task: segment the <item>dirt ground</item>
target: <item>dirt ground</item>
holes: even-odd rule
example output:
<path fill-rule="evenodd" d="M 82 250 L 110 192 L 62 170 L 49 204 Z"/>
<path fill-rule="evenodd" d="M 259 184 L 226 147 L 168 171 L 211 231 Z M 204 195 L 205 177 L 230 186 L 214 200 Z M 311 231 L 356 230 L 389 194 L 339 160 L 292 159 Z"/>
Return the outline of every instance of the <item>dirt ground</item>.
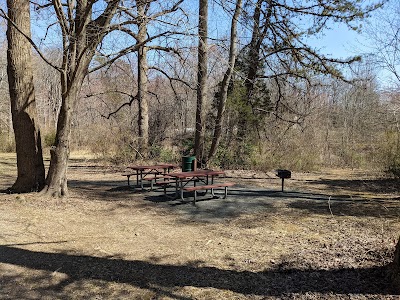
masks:
<path fill-rule="evenodd" d="M 51 200 L 41 198 L 34 194 L 16 195 L 0 193 L 0 299 L 400 299 L 400 293 L 390 286 L 386 268 L 392 258 L 395 243 L 400 233 L 400 204 L 399 181 L 385 178 L 375 172 L 344 170 L 328 170 L 312 173 L 294 173 L 285 184 L 285 192 L 280 192 L 280 181 L 270 172 L 226 171 L 227 179 L 236 183 L 227 199 L 204 199 L 195 205 L 166 199 L 160 191 L 146 192 L 128 189 L 127 184 L 118 167 L 105 165 L 81 156 L 73 156 L 69 170 L 70 196 L 64 199 Z M 15 181 L 16 168 L 14 155 L 0 153 L 0 190 L 4 190 Z"/>

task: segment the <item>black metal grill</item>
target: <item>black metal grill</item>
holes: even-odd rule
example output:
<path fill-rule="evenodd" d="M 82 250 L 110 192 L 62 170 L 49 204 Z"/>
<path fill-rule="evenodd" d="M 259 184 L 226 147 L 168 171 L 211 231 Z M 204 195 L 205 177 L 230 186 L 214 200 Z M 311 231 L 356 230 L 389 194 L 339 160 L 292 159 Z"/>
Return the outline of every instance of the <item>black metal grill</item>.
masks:
<path fill-rule="evenodd" d="M 277 177 L 281 178 L 282 182 L 282 193 L 284 190 L 284 179 L 289 178 L 291 178 L 291 171 L 283 169 L 278 169 L 274 171 L 276 172 L 275 173 Z"/>

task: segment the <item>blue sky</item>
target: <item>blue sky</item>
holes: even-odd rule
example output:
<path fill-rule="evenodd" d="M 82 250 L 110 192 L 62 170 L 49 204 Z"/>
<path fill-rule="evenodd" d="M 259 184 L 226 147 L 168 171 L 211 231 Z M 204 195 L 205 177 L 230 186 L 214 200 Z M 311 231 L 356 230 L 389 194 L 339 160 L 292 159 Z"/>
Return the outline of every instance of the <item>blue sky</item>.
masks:
<path fill-rule="evenodd" d="M 361 35 L 354 31 L 349 29 L 344 25 L 335 25 L 329 30 L 325 32 L 324 36 L 313 39 L 310 41 L 311 45 L 315 47 L 320 49 L 323 54 L 331 56 L 337 58 L 346 58 L 350 56 L 354 56 L 360 54 L 360 52 L 365 50 L 364 45 L 360 42 L 363 38 Z"/>
<path fill-rule="evenodd" d="M 334 58 L 346 58 L 368 52 L 368 42 L 364 36 L 350 29 L 345 25 L 335 24 L 331 24 L 331 29 L 325 30 L 324 35 L 319 36 L 316 38 L 310 39 L 310 44 L 324 54 Z M 226 17 L 226 15 L 217 5 L 210 1 L 210 27 L 209 25 L 210 34 L 217 37 L 225 37 L 229 31 L 230 23 L 230 19 Z M 185 3 L 191 9 L 191 18 L 193 22 L 197 22 L 197 5 L 198 1 L 193 0 Z M 5 4 L 5 0 L 0 0 L 0 5 L 4 8 Z M 41 22 L 41 19 L 37 19 L 32 22 Z M 33 27 L 34 34 L 35 36 L 35 27 Z M 50 43 L 54 43 L 56 41 L 49 41 Z"/>

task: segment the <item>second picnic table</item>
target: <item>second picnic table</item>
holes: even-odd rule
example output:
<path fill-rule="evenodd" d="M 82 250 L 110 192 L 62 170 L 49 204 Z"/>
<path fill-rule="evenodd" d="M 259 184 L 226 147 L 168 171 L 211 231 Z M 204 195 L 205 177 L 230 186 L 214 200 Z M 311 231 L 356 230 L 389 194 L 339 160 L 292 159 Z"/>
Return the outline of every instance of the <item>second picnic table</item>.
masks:
<path fill-rule="evenodd" d="M 176 197 L 179 193 L 180 198 L 184 201 L 184 191 L 194 191 L 194 203 L 196 200 L 196 192 L 199 190 L 206 190 L 210 189 L 214 197 L 213 190 L 214 188 L 223 187 L 225 188 L 225 198 L 226 196 L 226 188 L 233 185 L 232 183 L 214 184 L 214 178 L 220 175 L 224 175 L 225 173 L 224 171 L 204 170 L 197 170 L 195 171 L 183 172 L 173 173 L 169 173 L 168 176 L 175 179 L 176 193 Z M 186 186 L 191 183 L 194 185 L 189 187 Z M 200 183 L 199 187 L 196 183 Z"/>
<path fill-rule="evenodd" d="M 175 164 L 172 164 L 165 163 L 161 164 L 149 165 L 129 166 L 128 168 L 135 171 L 136 172 L 132 174 L 128 173 L 124 174 L 126 176 L 136 175 L 136 180 L 137 186 L 139 186 L 139 184 L 142 189 L 144 189 L 143 182 L 145 180 L 146 176 L 151 176 L 150 179 L 156 179 L 158 174 L 159 175 L 164 175 L 170 173 L 170 169 L 171 170 L 177 167 Z M 129 176 L 128 178 L 128 186 L 129 184 Z"/>

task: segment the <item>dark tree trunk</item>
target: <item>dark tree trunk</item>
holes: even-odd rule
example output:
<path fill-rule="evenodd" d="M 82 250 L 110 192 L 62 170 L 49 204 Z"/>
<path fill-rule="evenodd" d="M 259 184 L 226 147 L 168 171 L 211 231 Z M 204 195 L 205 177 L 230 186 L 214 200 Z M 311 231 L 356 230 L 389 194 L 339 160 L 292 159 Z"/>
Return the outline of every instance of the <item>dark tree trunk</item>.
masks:
<path fill-rule="evenodd" d="M 46 180 L 46 186 L 43 190 L 43 195 L 54 197 L 61 197 L 67 195 L 68 191 L 67 184 L 67 168 L 70 150 L 69 145 L 72 122 L 72 119 L 78 103 L 78 95 L 83 81 L 88 72 L 89 65 L 94 55 L 97 45 L 101 42 L 107 31 L 105 28 L 108 27 L 116 11 L 118 5 L 118 1 L 110 1 L 102 15 L 92 21 L 92 2 L 86 0 L 76 1 L 76 14 L 73 19 L 69 19 L 70 27 L 66 26 L 64 20 L 67 19 L 61 7 L 55 5 L 54 7 L 57 11 L 57 16 L 61 18 L 60 25 L 63 32 L 68 35 L 68 39 L 64 40 L 63 58 L 61 76 L 62 103 L 57 123 L 56 144 L 51 150 L 51 158 L 49 171 Z M 73 27 L 73 31 L 68 30 Z"/>
<path fill-rule="evenodd" d="M 269 28 L 272 15 L 272 9 L 273 5 L 271 0 L 257 0 L 254 10 L 252 21 L 253 22 L 252 35 L 246 60 L 247 68 L 246 81 L 245 79 L 246 97 L 247 105 L 251 107 L 252 112 L 254 115 L 254 99 L 256 88 L 256 84 L 262 71 L 263 67 L 262 47 L 264 39 L 268 33 Z M 243 140 L 247 135 L 250 125 L 247 114 L 239 114 L 238 129 L 238 137 Z M 266 8 L 262 7 L 265 2 Z"/>
<path fill-rule="evenodd" d="M 262 4 L 265 0 L 258 0 L 256 6 L 255 4 L 255 9 L 253 17 L 253 23 L 252 38 L 249 46 L 248 61 L 248 66 L 247 77 L 245 82 L 247 99 L 251 99 L 253 93 L 255 82 L 257 78 L 257 75 L 259 71 L 260 63 L 260 52 L 263 38 L 260 25 L 261 23 L 261 10 Z"/>
<path fill-rule="evenodd" d="M 198 55 L 197 87 L 197 99 L 196 114 L 195 137 L 194 149 L 198 164 L 203 165 L 204 161 L 204 123 L 205 119 L 204 104 L 207 98 L 208 87 L 207 76 L 208 70 L 207 66 L 208 62 L 208 47 L 207 43 L 208 25 L 208 0 L 199 0 L 199 27 L 198 32 L 199 36 Z"/>
<path fill-rule="evenodd" d="M 81 84 L 82 83 L 74 83 L 73 89 L 69 89 L 68 93 L 63 95 L 62 100 L 62 104 L 58 118 L 56 138 L 56 145 L 50 149 L 50 153 L 51 155 L 50 166 L 46 180 L 46 187 L 44 190 L 46 194 L 52 197 L 61 197 L 68 194 L 67 179 L 67 170 L 70 151 L 69 144 L 72 120 L 73 113 L 76 105 L 76 100 Z"/>
<path fill-rule="evenodd" d="M 143 46 L 140 46 L 138 53 L 138 93 L 139 115 L 138 119 L 139 135 L 139 149 L 141 153 L 144 157 L 147 157 L 148 153 L 149 134 L 148 95 L 147 97 L 148 89 L 148 81 L 147 74 L 148 70 L 147 59 L 147 48 L 144 44 L 147 38 L 147 30 L 146 9 L 146 5 L 149 5 L 149 3 L 146 4 L 145 1 L 137 1 L 137 5 L 139 21 L 139 28 L 137 38 L 137 43 L 139 44 L 143 43 Z"/>
<path fill-rule="evenodd" d="M 397 291 L 400 291 L 400 237 L 399 240 L 396 246 L 395 254 L 394 256 L 394 260 L 392 264 L 392 277 L 393 283 Z"/>
<path fill-rule="evenodd" d="M 216 154 L 221 137 L 222 131 L 222 126 L 226 103 L 228 95 L 228 89 L 231 79 L 234 68 L 237 55 L 237 24 L 242 4 L 242 0 L 237 0 L 236 2 L 235 11 L 232 20 L 231 25 L 230 48 L 228 64 L 228 67 L 226 71 L 220 88 L 218 102 L 218 107 L 217 116 L 215 121 L 214 134 L 211 146 L 208 157 L 208 160 L 211 160 L 214 155 Z"/>
<path fill-rule="evenodd" d="M 36 122 L 36 113 L 35 94 L 33 82 L 32 59 L 31 46 L 26 37 L 17 30 L 15 26 L 27 36 L 30 36 L 30 8 L 29 1 L 23 0 L 7 0 L 9 19 L 7 30 L 8 51 L 7 52 L 7 68 L 13 125 L 15 137 L 17 160 L 17 168 L 18 172 L 17 179 L 11 188 L 12 192 L 25 192 L 38 191 L 43 188 L 45 180 L 45 171 L 43 161 L 40 131 Z"/>

